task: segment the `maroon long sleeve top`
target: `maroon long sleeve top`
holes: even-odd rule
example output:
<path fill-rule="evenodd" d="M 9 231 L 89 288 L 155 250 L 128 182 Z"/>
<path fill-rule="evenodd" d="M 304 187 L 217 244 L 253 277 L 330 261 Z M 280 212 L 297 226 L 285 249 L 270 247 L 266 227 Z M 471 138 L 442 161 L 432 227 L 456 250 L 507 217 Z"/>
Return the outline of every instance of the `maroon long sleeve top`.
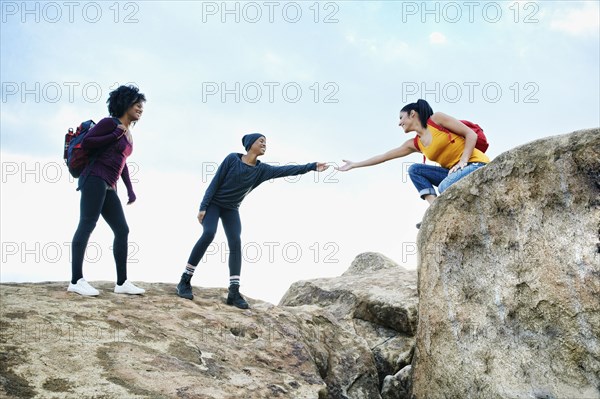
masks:
<path fill-rule="evenodd" d="M 129 203 L 136 199 L 132 186 L 127 165 L 126 160 L 132 153 L 133 147 L 127 138 L 122 129 L 118 128 L 118 124 L 115 118 L 107 117 L 99 121 L 88 133 L 82 142 L 82 148 L 91 151 L 99 151 L 95 161 L 86 167 L 82 175 L 95 176 L 102 178 L 110 187 L 116 189 L 116 183 L 121 176 L 128 192 Z"/>

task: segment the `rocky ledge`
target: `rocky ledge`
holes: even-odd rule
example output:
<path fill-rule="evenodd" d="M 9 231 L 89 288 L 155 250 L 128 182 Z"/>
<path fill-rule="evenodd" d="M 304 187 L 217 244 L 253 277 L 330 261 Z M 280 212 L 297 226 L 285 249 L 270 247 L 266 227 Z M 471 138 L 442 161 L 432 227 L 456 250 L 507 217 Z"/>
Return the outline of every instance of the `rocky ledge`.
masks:
<path fill-rule="evenodd" d="M 225 305 L 226 290 L 196 287 L 193 302 L 178 297 L 172 284 L 138 284 L 148 290 L 144 296 L 125 296 L 112 293 L 113 283 L 94 282 L 101 294 L 98 298 L 87 298 L 66 292 L 67 283 L 1 284 L 0 341 L 0 392 L 8 397 L 31 398 L 305 398 L 379 398 L 383 378 L 410 363 L 416 328 L 416 271 L 408 272 L 380 254 L 362 254 L 354 262 L 349 273 L 338 279 L 323 279 L 298 284 L 285 296 L 292 306 L 277 306 L 249 298 L 251 309 L 245 311 Z M 309 286 L 319 286 L 319 292 L 329 298 L 320 304 L 301 299 Z M 377 278 L 377 273 L 387 274 L 388 279 Z"/>

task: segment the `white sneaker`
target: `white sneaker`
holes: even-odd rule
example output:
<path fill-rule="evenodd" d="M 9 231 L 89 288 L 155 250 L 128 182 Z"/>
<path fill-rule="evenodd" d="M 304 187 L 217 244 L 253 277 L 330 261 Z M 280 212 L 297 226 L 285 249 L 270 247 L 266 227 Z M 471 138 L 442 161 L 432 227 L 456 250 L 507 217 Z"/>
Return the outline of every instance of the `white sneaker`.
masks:
<path fill-rule="evenodd" d="M 129 280 L 127 280 L 121 285 L 115 285 L 114 293 L 137 295 L 145 293 L 145 290 L 141 288 L 136 287 L 133 283 L 129 282 Z"/>
<path fill-rule="evenodd" d="M 80 278 L 75 285 L 70 283 L 67 291 L 74 292 L 79 294 L 83 296 L 99 296 L 99 291 L 92 287 L 84 278 Z"/>

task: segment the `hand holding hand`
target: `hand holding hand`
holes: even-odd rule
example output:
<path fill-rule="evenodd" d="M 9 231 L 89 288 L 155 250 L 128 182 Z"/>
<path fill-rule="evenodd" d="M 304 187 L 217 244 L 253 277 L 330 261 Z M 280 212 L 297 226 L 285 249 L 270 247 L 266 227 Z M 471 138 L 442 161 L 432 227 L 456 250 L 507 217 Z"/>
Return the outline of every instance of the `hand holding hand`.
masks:
<path fill-rule="evenodd" d="M 344 172 L 344 171 L 348 171 L 354 168 L 355 167 L 355 163 L 351 161 L 347 160 L 343 160 L 344 163 L 345 164 L 339 167 L 336 167 L 336 170 Z"/>
<path fill-rule="evenodd" d="M 321 172 L 326 170 L 330 167 L 329 166 L 327 163 L 323 163 L 317 162 L 317 167 L 316 171 L 319 172 Z"/>

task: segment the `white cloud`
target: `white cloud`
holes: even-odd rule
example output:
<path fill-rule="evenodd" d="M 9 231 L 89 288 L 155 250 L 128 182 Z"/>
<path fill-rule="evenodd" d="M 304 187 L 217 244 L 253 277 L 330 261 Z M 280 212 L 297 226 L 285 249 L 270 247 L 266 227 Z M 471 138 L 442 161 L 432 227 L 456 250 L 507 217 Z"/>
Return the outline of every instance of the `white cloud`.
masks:
<path fill-rule="evenodd" d="M 447 38 L 442 33 L 438 32 L 432 32 L 429 37 L 430 43 L 433 44 L 444 44 L 447 42 Z"/>
<path fill-rule="evenodd" d="M 561 10 L 557 11 L 550 25 L 552 29 L 564 32 L 576 36 L 595 35 L 597 36 L 600 31 L 600 9 L 598 3 L 594 2 L 586 2 L 581 8 L 575 9 Z"/>

